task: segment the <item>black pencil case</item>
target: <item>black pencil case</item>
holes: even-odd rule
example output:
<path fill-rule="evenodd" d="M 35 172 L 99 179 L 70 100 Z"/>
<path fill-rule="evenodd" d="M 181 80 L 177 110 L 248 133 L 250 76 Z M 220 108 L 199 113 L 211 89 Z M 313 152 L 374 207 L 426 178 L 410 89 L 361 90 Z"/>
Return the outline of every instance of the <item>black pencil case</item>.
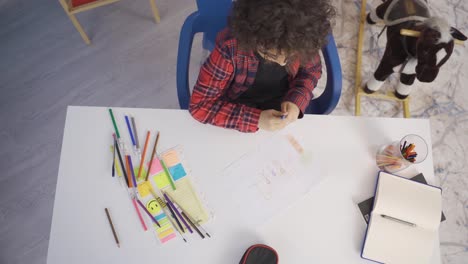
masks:
<path fill-rule="evenodd" d="M 239 263 L 240 264 L 278 264 L 278 255 L 276 251 L 272 248 L 268 246 L 260 244 L 257 244 L 252 246 L 247 249 Z"/>

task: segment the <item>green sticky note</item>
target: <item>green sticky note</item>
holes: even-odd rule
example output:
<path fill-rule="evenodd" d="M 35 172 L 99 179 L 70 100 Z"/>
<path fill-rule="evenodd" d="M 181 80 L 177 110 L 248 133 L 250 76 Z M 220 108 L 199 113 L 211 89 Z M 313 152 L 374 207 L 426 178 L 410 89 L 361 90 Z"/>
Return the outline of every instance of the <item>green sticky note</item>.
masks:
<path fill-rule="evenodd" d="M 145 168 L 145 167 L 142 168 L 142 172 L 141 173 L 140 178 L 138 178 L 139 166 L 138 167 L 134 167 L 134 173 L 135 177 L 137 180 L 138 181 L 145 178 L 147 173 L 146 169 Z"/>
<path fill-rule="evenodd" d="M 168 179 L 168 175 L 163 171 L 162 172 L 158 174 L 153 178 L 156 185 L 158 189 L 162 189 L 170 185 L 170 183 Z"/>

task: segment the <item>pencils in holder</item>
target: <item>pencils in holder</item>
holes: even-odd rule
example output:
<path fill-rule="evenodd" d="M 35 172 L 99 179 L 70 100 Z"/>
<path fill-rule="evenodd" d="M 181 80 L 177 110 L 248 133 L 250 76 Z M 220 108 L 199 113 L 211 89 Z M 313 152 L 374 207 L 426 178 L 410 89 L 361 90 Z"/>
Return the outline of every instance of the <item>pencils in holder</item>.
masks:
<path fill-rule="evenodd" d="M 120 245 L 119 240 L 112 221 L 109 210 L 107 209 L 109 208 L 105 208 L 105 212 L 107 216 L 108 221 L 110 226 L 116 243 L 119 248 L 120 248 Z"/>

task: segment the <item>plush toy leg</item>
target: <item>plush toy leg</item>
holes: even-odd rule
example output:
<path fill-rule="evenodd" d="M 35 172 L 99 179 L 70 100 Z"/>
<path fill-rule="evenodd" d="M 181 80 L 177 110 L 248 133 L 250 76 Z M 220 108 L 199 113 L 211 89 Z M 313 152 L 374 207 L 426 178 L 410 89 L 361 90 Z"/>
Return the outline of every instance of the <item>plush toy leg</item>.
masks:
<path fill-rule="evenodd" d="M 400 99 L 404 99 L 407 98 L 411 91 L 411 86 L 409 85 L 404 84 L 400 82 L 396 88 L 395 95 L 396 97 Z"/>
<path fill-rule="evenodd" d="M 385 81 L 381 81 L 377 80 L 373 75 L 372 77 L 366 84 L 363 90 L 368 94 L 374 93 L 375 91 L 379 90 Z"/>
<path fill-rule="evenodd" d="M 400 80 L 400 82 L 396 88 L 395 92 L 395 96 L 400 99 L 404 99 L 407 98 L 411 91 L 411 87 L 414 82 L 416 75 L 414 74 L 407 74 L 401 73 Z"/>

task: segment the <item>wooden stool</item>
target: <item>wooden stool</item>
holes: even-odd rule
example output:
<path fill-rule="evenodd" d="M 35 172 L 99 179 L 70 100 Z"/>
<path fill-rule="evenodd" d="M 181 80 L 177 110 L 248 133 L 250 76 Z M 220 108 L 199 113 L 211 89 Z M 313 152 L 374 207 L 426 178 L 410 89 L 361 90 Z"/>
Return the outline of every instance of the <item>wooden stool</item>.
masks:
<path fill-rule="evenodd" d="M 355 88 L 356 93 L 355 98 L 355 115 L 360 117 L 361 113 L 361 97 L 364 96 L 374 98 L 394 101 L 401 102 L 403 107 L 403 114 L 405 118 L 410 118 L 409 100 L 409 96 L 404 99 L 400 99 L 395 96 L 393 92 L 387 92 L 386 94 L 375 92 L 377 93 L 369 94 L 365 93 L 362 86 L 361 66 L 362 64 L 362 53 L 364 33 L 364 25 L 366 22 L 366 4 L 367 0 L 362 0 L 361 5 L 360 20 L 358 40 L 357 61 L 356 69 Z"/>
<path fill-rule="evenodd" d="M 84 31 L 81 25 L 76 18 L 75 14 L 109 4 L 114 3 L 121 0 L 96 0 L 86 1 L 88 0 L 76 1 L 79 2 L 83 2 L 83 4 L 79 4 L 74 7 L 71 0 L 59 0 L 60 3 L 68 16 L 77 30 L 79 32 L 85 43 L 89 45 L 91 43 L 88 36 Z M 156 6 L 155 0 L 149 0 L 154 18 L 156 23 L 160 23 L 160 17 L 159 12 Z"/>

